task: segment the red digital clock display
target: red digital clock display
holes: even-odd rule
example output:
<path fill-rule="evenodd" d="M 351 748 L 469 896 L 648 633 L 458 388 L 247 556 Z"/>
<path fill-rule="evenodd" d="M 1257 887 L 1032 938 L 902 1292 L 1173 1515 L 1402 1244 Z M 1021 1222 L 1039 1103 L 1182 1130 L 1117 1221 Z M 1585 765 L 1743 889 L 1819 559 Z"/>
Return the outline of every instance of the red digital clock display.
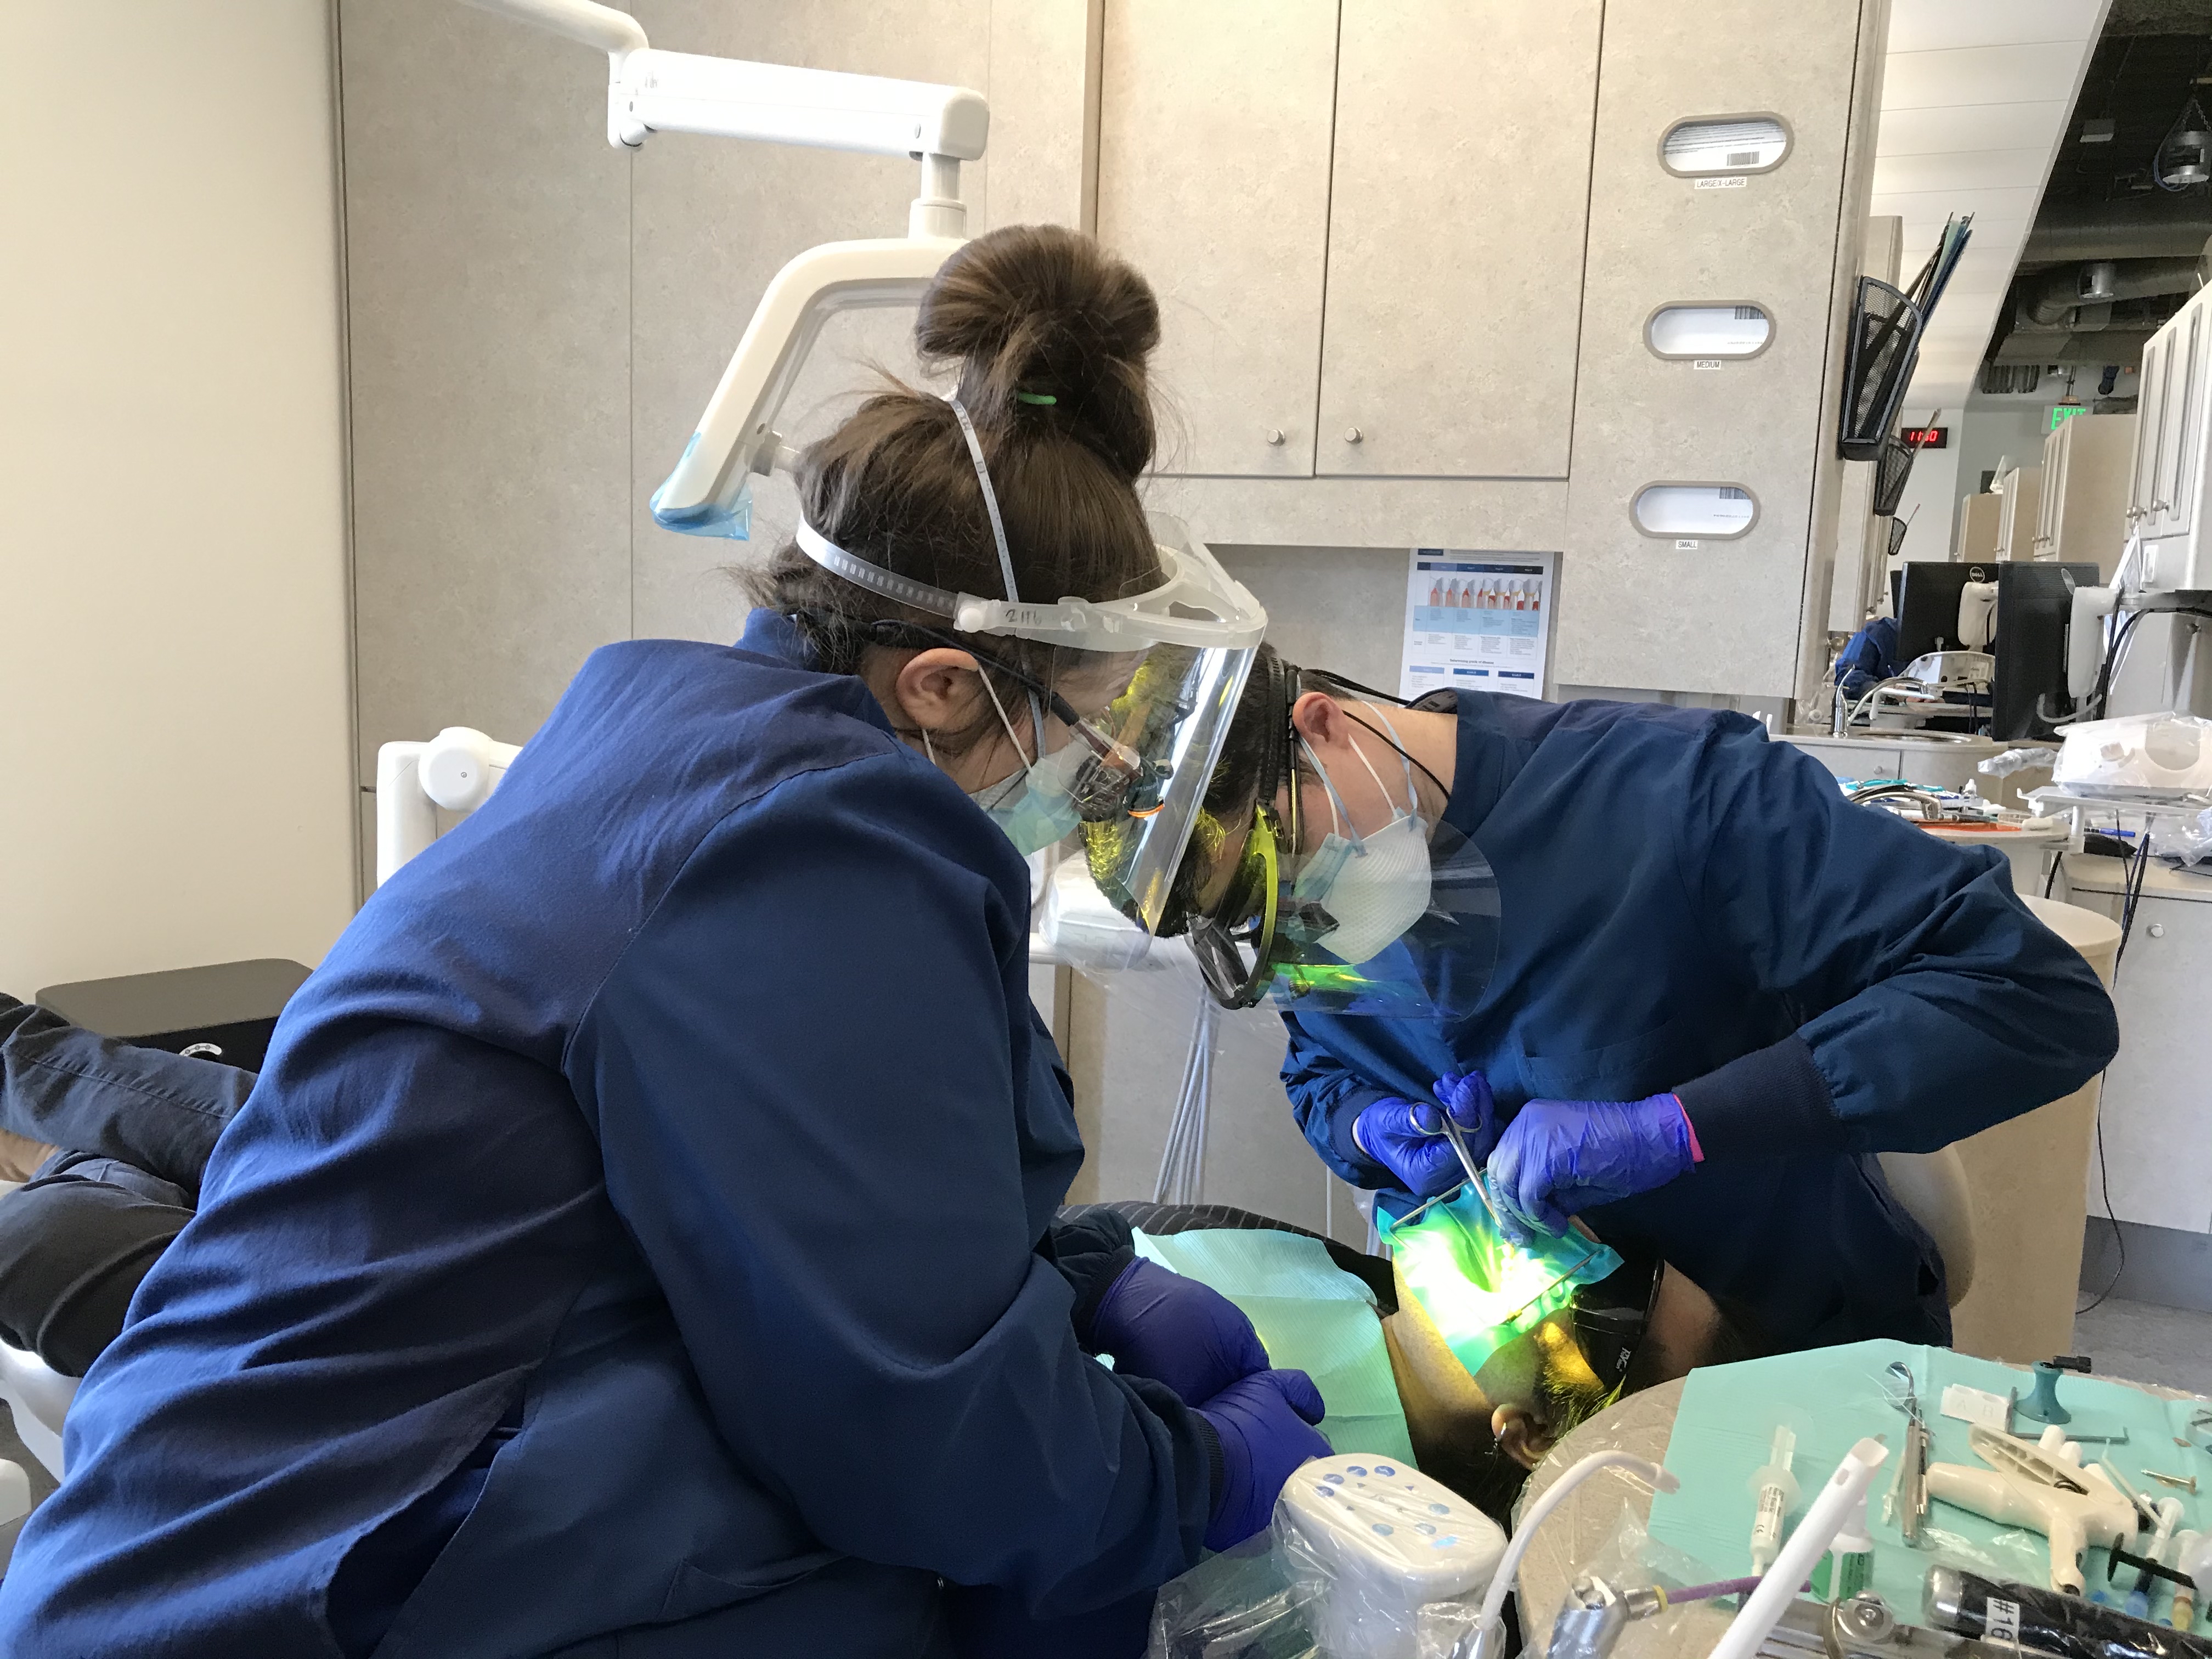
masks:
<path fill-rule="evenodd" d="M 1902 442 L 1917 449 L 1942 449 L 1948 447 L 1948 428 L 1937 426 L 1924 428 L 1906 427 L 1900 428 L 1899 435 Z"/>

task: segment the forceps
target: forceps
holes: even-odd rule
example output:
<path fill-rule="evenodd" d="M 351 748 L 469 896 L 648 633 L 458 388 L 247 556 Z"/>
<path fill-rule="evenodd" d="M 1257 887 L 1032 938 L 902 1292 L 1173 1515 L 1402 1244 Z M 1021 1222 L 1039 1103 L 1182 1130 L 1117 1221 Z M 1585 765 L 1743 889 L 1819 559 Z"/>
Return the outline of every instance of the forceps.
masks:
<path fill-rule="evenodd" d="M 1474 1161 L 1461 1127 L 1451 1116 L 1449 1110 L 1439 1105 L 1437 1109 L 1443 1127 L 1440 1132 L 1449 1141 L 1467 1176 L 1467 1181 L 1489 1212 L 1492 1222 L 1503 1228 L 1503 1224 L 1488 1192 L 1480 1170 Z"/>

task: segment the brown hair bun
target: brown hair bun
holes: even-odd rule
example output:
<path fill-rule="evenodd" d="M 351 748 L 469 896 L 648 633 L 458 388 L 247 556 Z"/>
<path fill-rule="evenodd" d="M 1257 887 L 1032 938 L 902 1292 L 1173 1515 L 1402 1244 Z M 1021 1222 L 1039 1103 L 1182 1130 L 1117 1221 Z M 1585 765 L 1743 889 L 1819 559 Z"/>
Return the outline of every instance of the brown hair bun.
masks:
<path fill-rule="evenodd" d="M 926 362 L 961 362 L 958 393 L 978 427 L 1042 423 L 1083 441 L 1133 483 L 1152 462 L 1156 436 L 1146 362 L 1160 340 L 1159 310 L 1150 286 L 1132 267 L 1088 236 L 1054 225 L 1004 227 L 966 245 L 947 261 L 921 306 L 915 337 Z"/>

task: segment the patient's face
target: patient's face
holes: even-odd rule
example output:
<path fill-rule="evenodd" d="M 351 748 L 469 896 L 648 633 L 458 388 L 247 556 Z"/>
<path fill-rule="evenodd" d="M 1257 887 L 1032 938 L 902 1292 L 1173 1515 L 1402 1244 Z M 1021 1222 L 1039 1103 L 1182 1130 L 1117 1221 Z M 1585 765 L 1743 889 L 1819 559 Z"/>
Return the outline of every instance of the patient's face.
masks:
<path fill-rule="evenodd" d="M 1384 1321 L 1386 1338 L 1419 1467 L 1478 1502 L 1513 1487 L 1565 1433 L 1605 1404 L 1607 1390 L 1583 1357 L 1565 1310 L 1503 1346 L 1472 1376 L 1450 1350 L 1401 1277 L 1399 1280 L 1399 1311 Z M 1650 1321 L 1625 1380 L 1624 1391 L 1632 1392 L 1677 1376 L 1708 1359 L 1723 1327 L 1718 1309 L 1701 1288 L 1670 1266 L 1662 1267 Z"/>

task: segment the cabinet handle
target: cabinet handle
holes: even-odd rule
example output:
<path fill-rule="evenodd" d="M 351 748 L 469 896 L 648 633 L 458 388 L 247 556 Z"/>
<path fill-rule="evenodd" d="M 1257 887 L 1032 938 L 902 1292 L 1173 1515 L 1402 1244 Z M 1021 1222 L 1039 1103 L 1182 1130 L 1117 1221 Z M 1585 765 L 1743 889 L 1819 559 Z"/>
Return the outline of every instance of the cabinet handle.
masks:
<path fill-rule="evenodd" d="M 1344 435 L 1344 440 L 1346 443 L 1356 445 L 1363 441 L 1364 434 L 1361 429 L 1356 427 L 1352 427 L 1346 429 Z"/>
<path fill-rule="evenodd" d="M 1265 434 L 1265 442 L 1271 447 L 1281 447 L 1285 441 L 1285 434 L 1281 428 L 1268 428 Z"/>

